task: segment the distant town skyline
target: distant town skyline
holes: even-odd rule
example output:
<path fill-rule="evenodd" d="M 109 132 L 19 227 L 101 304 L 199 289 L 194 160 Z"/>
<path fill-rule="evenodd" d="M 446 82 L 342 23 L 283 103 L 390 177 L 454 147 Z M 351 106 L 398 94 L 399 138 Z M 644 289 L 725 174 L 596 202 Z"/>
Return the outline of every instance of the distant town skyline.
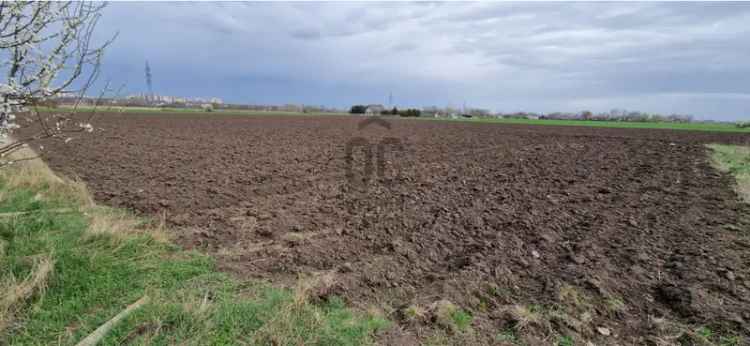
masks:
<path fill-rule="evenodd" d="M 101 79 L 125 86 L 129 93 L 147 92 L 143 65 L 148 59 L 153 78 L 153 92 L 165 95 L 209 95 L 234 104 L 313 104 L 346 108 L 353 104 L 388 103 L 392 92 L 393 103 L 402 107 L 449 106 L 460 108 L 465 100 L 469 106 L 505 112 L 576 112 L 584 110 L 602 112 L 617 108 L 664 114 L 694 114 L 697 119 L 750 120 L 750 58 L 746 41 L 750 33 L 750 4 L 740 3 L 171 3 L 110 3 L 96 32 L 100 39 L 121 33 L 105 56 Z"/>

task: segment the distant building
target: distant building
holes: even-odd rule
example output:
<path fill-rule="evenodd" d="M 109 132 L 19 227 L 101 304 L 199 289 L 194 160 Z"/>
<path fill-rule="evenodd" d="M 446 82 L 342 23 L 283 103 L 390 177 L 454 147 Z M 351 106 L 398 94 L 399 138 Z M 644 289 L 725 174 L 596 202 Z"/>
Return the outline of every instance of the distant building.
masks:
<path fill-rule="evenodd" d="M 385 112 L 385 107 L 381 105 L 368 105 L 365 111 L 365 115 L 368 116 L 373 116 L 380 115 L 384 110 Z"/>
<path fill-rule="evenodd" d="M 217 104 L 223 104 L 223 100 L 215 97 L 207 99 L 201 98 L 193 98 L 172 96 L 153 94 L 154 95 L 142 93 L 127 96 L 126 99 L 147 104 L 182 104 L 201 105 L 206 103 Z"/>

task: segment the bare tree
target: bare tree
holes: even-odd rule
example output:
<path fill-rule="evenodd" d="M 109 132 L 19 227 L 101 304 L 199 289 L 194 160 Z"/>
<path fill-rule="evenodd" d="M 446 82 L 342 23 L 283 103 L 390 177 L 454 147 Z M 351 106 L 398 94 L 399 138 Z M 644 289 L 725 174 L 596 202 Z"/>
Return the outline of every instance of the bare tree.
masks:
<path fill-rule="evenodd" d="M 92 44 L 92 36 L 106 4 L 91 2 L 57 2 L 1 1 L 0 6 L 0 52 L 2 71 L 6 76 L 0 84 L 0 168 L 13 163 L 8 155 L 36 140 L 48 138 L 70 141 L 70 133 L 94 131 L 90 121 L 96 111 L 89 112 L 85 117 L 76 116 L 79 104 L 98 76 L 104 51 L 115 37 L 97 45 Z M 51 99 L 63 95 L 76 97 L 75 105 L 66 112 L 40 112 L 39 106 Z M 35 124 L 33 133 L 25 133 L 19 138 L 11 138 L 11 134 L 22 126 Z"/>

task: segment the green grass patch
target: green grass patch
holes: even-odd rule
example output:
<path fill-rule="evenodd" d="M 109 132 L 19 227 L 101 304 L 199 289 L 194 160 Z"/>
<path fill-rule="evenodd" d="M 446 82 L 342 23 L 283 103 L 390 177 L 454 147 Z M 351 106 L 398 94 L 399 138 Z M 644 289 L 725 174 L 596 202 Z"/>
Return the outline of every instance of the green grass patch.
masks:
<path fill-rule="evenodd" d="M 729 123 L 716 123 L 700 122 L 684 123 L 662 122 L 633 122 L 609 121 L 569 120 L 536 119 L 490 118 L 460 118 L 456 119 L 423 117 L 411 119 L 421 119 L 443 121 L 452 121 L 482 123 L 509 124 L 534 125 L 575 126 L 610 128 L 656 129 L 681 130 L 703 131 L 716 132 L 727 132 L 750 133 L 750 128 L 740 128 L 733 124 Z"/>
<path fill-rule="evenodd" d="M 736 180 L 736 184 L 735 188 L 738 193 L 745 201 L 750 202 L 750 147 L 746 146 L 712 144 L 707 146 L 711 149 L 711 155 L 712 163 L 718 170 L 732 174 Z"/>
<path fill-rule="evenodd" d="M 469 312 L 459 309 L 451 313 L 451 318 L 454 324 L 459 331 L 466 331 L 471 324 L 473 320 L 472 316 Z"/>
<path fill-rule="evenodd" d="M 558 346 L 574 346 L 575 344 L 573 338 L 569 336 L 563 336 L 559 338 L 556 344 Z"/>
<path fill-rule="evenodd" d="M 741 337 L 736 335 L 724 335 L 721 333 L 714 330 L 707 326 L 703 326 L 698 328 L 691 333 L 685 334 L 685 339 L 683 344 L 702 344 L 720 346 L 736 346 L 743 345 Z"/>
<path fill-rule="evenodd" d="M 0 292 L 4 292 L 0 300 L 0 344 L 18 345 L 75 344 L 129 305 L 145 295 L 151 298 L 149 303 L 116 326 L 99 344 L 116 345 L 125 343 L 146 344 L 232 345 L 236 344 L 323 345 L 358 345 L 371 343 L 375 332 L 389 323 L 380 317 L 351 310 L 340 300 L 333 298 L 321 304 L 310 303 L 293 290 L 278 288 L 262 282 L 240 282 L 216 271 L 213 259 L 200 253 L 185 251 L 150 233 L 151 223 L 142 220 L 124 224 L 135 229 L 130 234 L 122 222 L 115 224 L 110 211 L 100 207 L 80 206 L 75 199 L 51 192 L 53 183 L 27 185 L 7 183 L 14 173 L 3 170 L 0 174 L 0 212 L 5 213 L 34 210 L 32 213 L 0 217 Z M 117 232 L 106 232 L 107 225 L 116 226 Z M 56 212 L 61 206 L 73 210 L 69 212 Z M 95 233 L 92 224 L 97 224 Z"/>
<path fill-rule="evenodd" d="M 505 330 L 501 332 L 498 333 L 495 337 L 495 341 L 508 343 L 515 344 L 519 342 L 519 340 L 517 336 L 515 331 L 511 329 L 512 330 Z"/>

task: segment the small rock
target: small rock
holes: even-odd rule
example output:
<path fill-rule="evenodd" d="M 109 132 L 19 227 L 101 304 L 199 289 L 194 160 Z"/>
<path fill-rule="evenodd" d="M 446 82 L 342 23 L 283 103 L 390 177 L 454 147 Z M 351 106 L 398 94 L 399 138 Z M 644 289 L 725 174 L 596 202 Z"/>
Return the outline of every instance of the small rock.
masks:
<path fill-rule="evenodd" d="M 292 245 L 297 245 L 302 243 L 305 241 L 305 237 L 303 234 L 297 233 L 287 233 L 282 236 L 283 240 Z"/>
<path fill-rule="evenodd" d="M 182 213 L 174 216 L 171 221 L 176 224 L 179 225 L 184 225 L 184 224 L 188 223 L 190 215 L 186 213 Z"/>
<path fill-rule="evenodd" d="M 540 255 L 538 251 L 534 250 L 532 250 L 531 253 L 533 257 L 537 259 L 540 258 Z"/>
<path fill-rule="evenodd" d="M 539 235 L 540 239 L 540 241 L 543 241 L 549 243 L 554 243 L 555 238 L 552 234 L 548 233 L 543 233 Z"/>
<path fill-rule="evenodd" d="M 611 334 L 611 333 L 610 329 L 603 327 L 597 327 L 597 331 L 602 335 L 606 336 L 610 336 Z"/>
<path fill-rule="evenodd" d="M 731 281 L 735 281 L 735 275 L 733 271 L 728 271 L 725 273 L 725 277 L 729 280 Z"/>
<path fill-rule="evenodd" d="M 647 262 L 651 259 L 650 258 L 646 253 L 640 252 L 636 257 L 639 261 L 643 262 Z"/>
<path fill-rule="evenodd" d="M 603 285 L 599 280 L 592 278 L 586 280 L 586 284 L 597 291 L 600 295 L 604 296 L 608 293 L 607 292 Z"/>
<path fill-rule="evenodd" d="M 586 261 L 585 257 L 584 257 L 580 255 L 571 254 L 569 257 L 573 262 L 580 265 L 581 264 L 585 263 Z"/>
<path fill-rule="evenodd" d="M 353 271 L 353 267 L 351 263 L 347 262 L 345 262 L 340 266 L 339 271 L 343 273 L 349 273 Z"/>

